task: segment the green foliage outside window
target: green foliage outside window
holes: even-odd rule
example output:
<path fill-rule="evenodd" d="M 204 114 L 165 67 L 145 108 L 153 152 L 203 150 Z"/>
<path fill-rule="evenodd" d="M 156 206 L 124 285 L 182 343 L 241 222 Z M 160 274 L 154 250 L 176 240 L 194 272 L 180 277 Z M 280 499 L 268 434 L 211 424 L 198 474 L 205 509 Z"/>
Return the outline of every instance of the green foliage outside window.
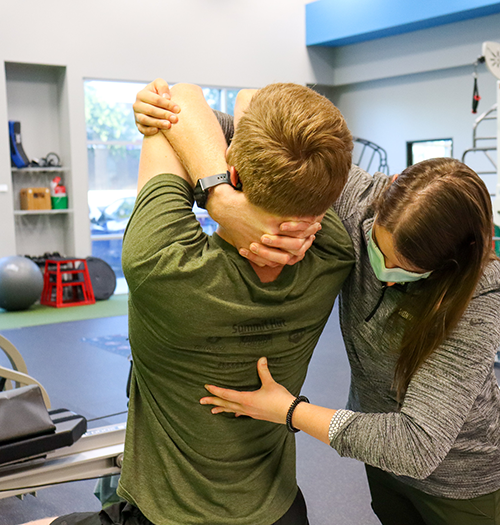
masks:
<path fill-rule="evenodd" d="M 116 140 L 125 141 L 132 141 L 141 140 L 142 135 L 137 130 L 134 118 L 132 103 L 126 103 L 122 102 L 110 103 L 99 95 L 95 86 L 91 85 L 87 85 L 85 91 L 85 113 L 87 133 L 87 140 L 94 141 L 112 141 Z"/>

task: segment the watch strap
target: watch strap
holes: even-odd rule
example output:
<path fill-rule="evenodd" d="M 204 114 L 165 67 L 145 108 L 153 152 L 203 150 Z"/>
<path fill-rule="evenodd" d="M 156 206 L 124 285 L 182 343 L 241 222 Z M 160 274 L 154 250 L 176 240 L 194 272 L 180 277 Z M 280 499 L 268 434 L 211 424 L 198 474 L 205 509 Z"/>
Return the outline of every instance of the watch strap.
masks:
<path fill-rule="evenodd" d="M 199 184 L 202 191 L 205 191 L 214 186 L 225 183 L 231 184 L 229 171 L 224 173 L 218 174 L 199 179 Z"/>
<path fill-rule="evenodd" d="M 214 175 L 199 179 L 196 184 L 194 190 L 194 197 L 196 202 L 198 206 L 202 208 L 206 208 L 206 204 L 208 196 L 208 190 L 212 187 L 222 184 L 231 184 L 230 174 L 227 170 L 227 172 Z"/>

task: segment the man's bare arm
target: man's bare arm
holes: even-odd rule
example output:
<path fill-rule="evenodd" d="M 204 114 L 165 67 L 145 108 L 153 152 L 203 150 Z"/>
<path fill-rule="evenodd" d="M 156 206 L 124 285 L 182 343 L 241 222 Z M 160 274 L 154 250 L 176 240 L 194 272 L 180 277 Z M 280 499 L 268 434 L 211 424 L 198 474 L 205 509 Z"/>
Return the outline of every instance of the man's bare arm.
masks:
<path fill-rule="evenodd" d="M 140 164 L 138 190 L 151 178 L 161 173 L 171 173 L 181 176 L 193 186 L 199 178 L 224 172 L 228 169 L 225 159 L 226 141 L 216 117 L 204 98 L 202 90 L 198 86 L 187 84 L 178 84 L 171 89 L 171 98 L 170 102 L 182 108 L 182 118 L 170 129 L 154 135 L 144 138 Z"/>
<path fill-rule="evenodd" d="M 216 221 L 229 227 L 238 222 L 238 237 L 234 236 L 235 245 L 242 249 L 241 254 L 258 264 L 293 264 L 301 259 L 313 240 L 312 235 L 319 229 L 319 224 L 311 225 L 298 222 L 297 229 L 286 232 L 277 226 L 273 217 L 266 221 L 261 212 L 256 214 L 241 192 L 237 192 L 227 185 L 221 185 L 212 189 L 207 208 L 210 214 Z M 208 104 L 201 98 L 202 94 L 201 89 L 193 86 L 189 88 L 182 87 L 181 91 L 191 89 L 197 93 L 176 92 L 176 97 L 189 99 L 185 108 L 179 100 L 180 113 L 171 127 L 171 122 L 163 124 L 154 119 L 164 119 L 175 102 L 170 95 L 165 99 L 160 99 L 159 91 L 167 92 L 169 88 L 165 81 L 158 79 L 138 93 L 134 109 L 139 130 L 144 133 L 145 126 L 157 126 L 154 130 L 162 127 L 170 128 L 167 135 L 181 157 L 185 160 L 189 155 L 194 142 L 176 132 L 184 125 L 189 128 L 195 127 L 197 108 L 201 108 L 210 126 L 214 126 L 214 118 L 212 112 L 207 111 Z M 192 184 L 199 178 L 225 171 L 225 154 L 226 144 L 224 138 L 220 136 L 219 128 L 214 128 L 212 137 L 218 135 L 217 144 L 208 142 L 214 153 L 214 158 L 209 158 L 210 154 L 198 147 L 197 154 L 199 160 L 194 160 L 195 166 L 190 167 Z M 235 123 L 237 123 L 257 90 L 241 90 L 237 97 L 235 109 Z M 262 240 L 271 242 L 265 247 L 254 241 Z M 188 119 L 185 111 L 190 111 Z M 181 86 L 174 86 L 175 91 Z M 247 248 L 252 244 L 252 250 Z M 153 109 L 156 104 L 158 110 Z"/>
<path fill-rule="evenodd" d="M 148 181 L 159 174 L 168 173 L 174 174 L 179 176 L 190 182 L 190 178 L 167 139 L 160 133 L 153 135 L 144 137 L 142 146 L 139 166 L 138 185 L 138 193 Z"/>
<path fill-rule="evenodd" d="M 189 175 L 191 184 L 195 185 L 198 179 L 225 172 L 227 168 L 225 157 L 227 147 L 226 140 L 218 121 L 212 110 L 204 98 L 202 90 L 197 86 L 189 84 L 177 84 L 171 88 L 171 101 L 181 108 L 182 114 L 176 124 L 167 130 L 161 130 L 175 151 L 180 161 Z"/>

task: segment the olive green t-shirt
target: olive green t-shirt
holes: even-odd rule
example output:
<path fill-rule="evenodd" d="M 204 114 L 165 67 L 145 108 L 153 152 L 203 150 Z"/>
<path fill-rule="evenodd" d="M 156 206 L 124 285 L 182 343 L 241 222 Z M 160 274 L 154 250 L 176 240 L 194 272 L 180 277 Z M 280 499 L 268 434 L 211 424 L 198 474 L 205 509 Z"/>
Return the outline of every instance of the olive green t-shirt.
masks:
<path fill-rule="evenodd" d="M 156 525 L 268 525 L 274 523 L 288 510 L 296 495 L 294 436 L 284 426 L 226 414 L 212 415 L 209 406 L 199 405 L 200 398 L 207 394 L 204 384 L 247 390 L 260 388 L 255 362 L 265 355 L 274 378 L 296 395 L 300 391 L 311 355 L 353 261 L 351 242 L 338 217 L 329 210 L 314 243 L 301 263 L 285 267 L 275 282 L 262 283 L 247 260 L 239 256 L 237 250 L 216 234 L 210 237 L 203 232 L 192 210 L 192 188 L 179 176 L 163 174 L 151 179 L 140 192 L 124 238 L 123 251 L 123 269 L 129 285 L 129 330 L 134 366 L 131 388 L 124 460 L 118 494 L 135 505 Z"/>

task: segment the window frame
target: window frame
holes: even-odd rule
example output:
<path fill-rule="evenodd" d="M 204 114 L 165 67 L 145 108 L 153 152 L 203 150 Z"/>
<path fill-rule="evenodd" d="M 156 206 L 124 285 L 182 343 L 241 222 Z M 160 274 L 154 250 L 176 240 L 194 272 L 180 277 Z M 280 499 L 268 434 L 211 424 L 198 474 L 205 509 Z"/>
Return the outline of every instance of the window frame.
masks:
<path fill-rule="evenodd" d="M 453 158 L 453 138 L 448 137 L 446 138 L 429 139 L 425 139 L 410 141 L 406 141 L 407 155 L 407 167 L 411 166 L 411 165 L 415 164 L 414 159 L 413 145 L 416 144 L 428 143 L 430 144 L 434 142 L 443 142 L 450 141 L 450 153 L 449 158 Z"/>

